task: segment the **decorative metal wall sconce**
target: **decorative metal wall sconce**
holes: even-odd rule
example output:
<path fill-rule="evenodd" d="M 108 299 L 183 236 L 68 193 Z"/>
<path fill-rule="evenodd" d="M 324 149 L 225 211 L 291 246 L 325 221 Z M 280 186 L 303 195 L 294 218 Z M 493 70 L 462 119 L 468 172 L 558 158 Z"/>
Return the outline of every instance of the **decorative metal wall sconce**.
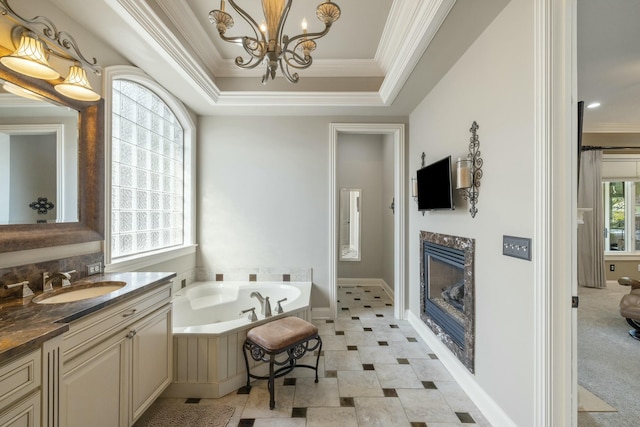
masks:
<path fill-rule="evenodd" d="M 92 88 L 87 78 L 85 67 L 97 75 L 101 75 L 101 67 L 96 64 L 96 59 L 89 60 L 83 56 L 74 38 L 67 32 L 58 30 L 53 22 L 46 17 L 38 16 L 32 19 L 26 19 L 16 13 L 9 5 L 9 0 L 0 0 L 0 14 L 9 18 L 18 24 L 12 31 L 12 36 L 16 49 L 12 54 L 1 57 L 0 62 L 7 68 L 24 75 L 52 82 L 56 91 L 65 96 L 75 100 L 91 102 L 99 100 L 100 96 Z M 64 81 L 57 81 L 61 75 L 49 65 L 48 58 L 51 54 L 66 61 L 72 62 L 68 75 Z"/>
<path fill-rule="evenodd" d="M 469 152 L 466 159 L 457 158 L 457 184 L 456 188 L 461 191 L 462 195 L 465 200 L 469 200 L 471 206 L 469 211 L 473 219 L 478 211 L 476 205 L 478 201 L 480 183 L 483 174 L 482 170 L 483 160 L 480 156 L 480 152 L 479 148 L 480 144 L 477 134 L 478 124 L 474 121 L 470 129 L 471 134 L 469 146 Z"/>
<path fill-rule="evenodd" d="M 418 202 L 418 190 L 417 177 L 411 177 L 411 196 L 417 204 Z M 425 152 L 422 152 L 421 157 L 421 168 L 425 168 L 425 159 L 426 157 Z M 424 216 L 426 212 L 422 211 L 422 215 Z"/>

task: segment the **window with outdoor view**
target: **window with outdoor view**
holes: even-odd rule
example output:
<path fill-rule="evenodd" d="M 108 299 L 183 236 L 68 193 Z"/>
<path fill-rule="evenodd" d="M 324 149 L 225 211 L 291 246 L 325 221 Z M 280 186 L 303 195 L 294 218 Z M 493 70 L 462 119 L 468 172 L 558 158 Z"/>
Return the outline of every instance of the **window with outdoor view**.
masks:
<path fill-rule="evenodd" d="M 603 189 L 605 217 L 605 247 L 607 251 L 620 252 L 631 252 L 640 251 L 640 183 L 633 181 L 612 181 L 603 183 Z"/>

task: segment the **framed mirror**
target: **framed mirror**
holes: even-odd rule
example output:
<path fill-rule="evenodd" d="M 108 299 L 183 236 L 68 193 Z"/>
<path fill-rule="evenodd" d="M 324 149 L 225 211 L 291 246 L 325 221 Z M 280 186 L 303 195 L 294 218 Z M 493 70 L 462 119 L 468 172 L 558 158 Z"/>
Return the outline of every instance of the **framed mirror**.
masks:
<path fill-rule="evenodd" d="M 339 230 L 339 261 L 361 261 L 361 189 L 347 188 L 341 188 L 340 192 L 339 209 L 340 213 Z"/>
<path fill-rule="evenodd" d="M 74 152 L 59 153 L 56 148 L 55 158 L 50 158 L 47 162 L 56 164 L 56 183 L 60 182 L 61 188 L 49 189 L 47 194 L 55 192 L 51 197 L 42 193 L 43 198 L 53 197 L 56 201 L 55 205 L 63 207 L 64 214 L 60 215 L 56 212 L 55 218 L 49 218 L 45 221 L 33 223 L 32 217 L 15 221 L 24 223 L 10 223 L 0 221 L 0 252 L 6 252 L 102 240 L 104 235 L 104 99 L 93 102 L 83 102 L 63 97 L 54 90 L 51 83 L 15 73 L 0 64 L 0 79 L 23 89 L 68 111 L 74 111 L 70 119 L 49 119 L 47 125 L 54 129 L 64 121 L 77 121 L 77 145 Z M 32 151 L 32 162 L 27 158 L 24 163 L 32 166 L 26 171 L 21 171 L 10 186 L 17 189 L 26 181 L 42 171 L 44 160 L 36 158 Z M 6 48 L 0 47 L 0 56 L 11 54 Z M 67 162 L 57 159 L 60 155 L 70 158 Z M 36 197 L 34 206 L 38 206 L 39 202 Z M 52 133 L 51 128 L 43 133 Z M 4 121 L 3 125 L 11 126 Z M 60 143 L 56 139 L 56 147 Z"/>

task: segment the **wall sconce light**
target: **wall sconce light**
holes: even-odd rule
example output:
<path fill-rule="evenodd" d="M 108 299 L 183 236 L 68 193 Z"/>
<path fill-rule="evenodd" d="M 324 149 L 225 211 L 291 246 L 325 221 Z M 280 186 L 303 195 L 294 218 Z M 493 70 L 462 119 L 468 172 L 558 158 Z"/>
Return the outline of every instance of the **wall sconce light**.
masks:
<path fill-rule="evenodd" d="M 461 191 L 462 196 L 465 200 L 469 200 L 471 206 L 469 211 L 473 219 L 478 211 L 476 205 L 478 201 L 479 190 L 481 179 L 483 174 L 482 170 L 483 160 L 480 156 L 480 152 L 479 148 L 480 144 L 477 134 L 478 124 L 474 121 L 470 129 L 471 134 L 469 146 L 469 152 L 466 159 L 457 158 L 457 183 L 456 188 Z"/>
<path fill-rule="evenodd" d="M 417 177 L 411 177 L 411 196 L 414 200 L 417 205 L 418 202 L 418 186 Z M 425 160 L 426 156 L 425 152 L 422 152 L 421 157 L 421 168 L 425 168 Z M 422 215 L 424 216 L 426 212 L 422 211 Z"/>
<path fill-rule="evenodd" d="M 48 56 L 53 55 L 64 60 L 74 62 L 70 67 L 68 76 L 63 82 L 53 83 L 56 91 L 65 96 L 79 101 L 96 101 L 101 98 L 92 88 L 87 78 L 85 68 L 89 69 L 97 75 L 101 75 L 101 67 L 96 65 L 96 59 L 89 61 L 82 55 L 76 42 L 71 35 L 63 31 L 58 31 L 53 22 L 42 15 L 32 19 L 26 19 L 17 14 L 9 5 L 7 0 L 0 0 L 0 14 L 8 17 L 19 24 L 12 32 L 14 43 L 17 47 L 13 53 L 0 58 L 0 62 L 6 67 L 18 73 L 31 77 L 49 81 L 57 80 L 61 75 L 48 63 Z"/>

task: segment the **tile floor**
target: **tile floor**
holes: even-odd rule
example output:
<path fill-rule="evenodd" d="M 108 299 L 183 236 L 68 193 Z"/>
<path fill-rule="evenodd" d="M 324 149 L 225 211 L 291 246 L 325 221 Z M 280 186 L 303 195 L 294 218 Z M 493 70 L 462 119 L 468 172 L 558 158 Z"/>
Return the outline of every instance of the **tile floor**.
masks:
<path fill-rule="evenodd" d="M 334 321 L 315 320 L 324 343 L 319 365 L 319 383 L 314 384 L 314 370 L 299 368 L 287 376 L 276 380 L 275 409 L 269 410 L 269 394 L 264 380 L 254 382 L 249 394 L 233 393 L 219 399 L 204 399 L 192 401 L 198 404 L 226 404 L 236 408 L 228 427 L 349 427 L 353 426 L 382 427 L 408 426 L 415 427 L 491 426 L 408 322 L 393 318 L 392 302 L 381 287 L 360 286 L 339 288 L 339 317 Z M 300 363 L 315 364 L 315 356 L 307 355 Z"/>

